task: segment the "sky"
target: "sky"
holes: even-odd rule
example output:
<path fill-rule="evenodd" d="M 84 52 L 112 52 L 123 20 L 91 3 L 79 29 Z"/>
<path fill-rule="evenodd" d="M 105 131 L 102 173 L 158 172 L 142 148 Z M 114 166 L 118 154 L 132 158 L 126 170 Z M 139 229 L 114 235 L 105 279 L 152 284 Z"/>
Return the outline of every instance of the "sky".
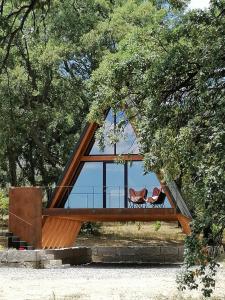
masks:
<path fill-rule="evenodd" d="M 209 0 L 191 0 L 190 5 L 189 3 L 189 8 L 192 9 L 196 9 L 201 8 L 199 9 L 204 9 L 209 7 Z"/>

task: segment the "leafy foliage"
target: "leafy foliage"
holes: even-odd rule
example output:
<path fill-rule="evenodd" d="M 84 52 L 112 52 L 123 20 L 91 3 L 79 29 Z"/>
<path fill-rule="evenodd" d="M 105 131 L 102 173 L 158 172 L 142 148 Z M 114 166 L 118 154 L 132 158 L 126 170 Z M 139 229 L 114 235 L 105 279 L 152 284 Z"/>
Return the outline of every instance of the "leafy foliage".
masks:
<path fill-rule="evenodd" d="M 79 137 L 80 132 L 84 125 L 91 99 L 86 83 L 93 69 L 97 67 L 99 57 L 95 52 L 85 48 L 82 37 L 85 33 L 89 32 L 96 22 L 103 20 L 102 12 L 105 6 L 97 1 L 69 1 L 51 1 L 51 8 L 46 15 L 40 7 L 26 16 L 26 20 L 13 38 L 13 42 L 7 55 L 7 64 L 0 76 L 0 137 L 1 141 L 0 150 L 0 178 L 2 187 L 9 182 L 13 185 L 24 184 L 41 185 L 46 186 L 56 182 L 71 150 Z M 11 24 L 7 17 L 7 12 L 18 10 L 22 13 L 26 8 L 20 9 L 20 1 L 4 3 L 3 17 L 9 21 L 8 28 Z M 0 58 L 5 59 L 5 49 L 8 39 L 2 42 Z M 22 18 L 21 14 L 16 15 L 16 24 Z"/>
<path fill-rule="evenodd" d="M 100 225 L 100 223 L 86 222 L 84 223 L 83 223 L 81 228 L 80 233 L 86 235 L 96 235 L 96 236 L 100 234 L 101 223 Z"/>
<path fill-rule="evenodd" d="M 9 201 L 5 194 L 1 189 L 0 191 L 0 213 L 1 219 L 8 214 L 8 209 Z"/>
<path fill-rule="evenodd" d="M 221 243 L 225 222 L 224 214 L 225 208 L 225 176 L 224 172 L 225 160 L 225 129 L 223 120 L 225 111 L 225 82 L 224 77 L 225 63 L 223 47 L 225 43 L 225 1 L 211 1 L 211 7 L 207 12 L 201 10 L 186 12 L 165 6 L 161 8 L 153 5 L 151 1 L 127 1 L 115 8 L 107 25 L 110 29 L 111 44 L 115 45 L 114 49 L 108 49 L 98 69 L 93 72 L 91 83 L 95 98 L 89 118 L 101 122 L 102 112 L 110 106 L 117 110 L 124 109 L 131 121 L 135 123 L 140 140 L 141 150 L 144 156 L 146 171 L 156 171 L 164 181 L 176 180 L 190 207 L 194 217 L 191 236 L 187 238 L 185 260 L 186 274 L 181 281 L 190 288 L 196 288 L 202 283 L 204 296 L 210 295 L 215 284 L 213 277 L 215 276 L 217 251 L 205 251 L 208 246 L 217 249 Z M 101 33 L 104 37 L 108 32 L 101 23 Z M 200 270 L 192 271 L 196 264 L 201 265 Z"/>

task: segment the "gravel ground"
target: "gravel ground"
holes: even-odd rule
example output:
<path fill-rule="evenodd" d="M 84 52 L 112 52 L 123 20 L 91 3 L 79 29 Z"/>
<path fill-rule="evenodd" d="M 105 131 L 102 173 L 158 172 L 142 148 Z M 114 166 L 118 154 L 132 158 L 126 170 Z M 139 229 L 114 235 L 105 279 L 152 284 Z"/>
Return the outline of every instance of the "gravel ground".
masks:
<path fill-rule="evenodd" d="M 43 299 L 68 299 L 82 299 L 105 300 L 110 299 L 117 300 L 121 299 L 130 300 L 139 299 L 137 300 L 156 299 L 185 299 L 191 295 L 191 299 L 200 299 L 199 293 L 194 292 L 183 294 L 179 294 L 176 289 L 176 285 L 175 281 L 176 275 L 179 270 L 179 266 L 161 267 L 139 266 L 125 266 L 121 267 L 109 266 L 86 266 L 82 267 L 73 267 L 66 269 L 57 269 L 39 270 L 27 269 L 5 268 L 0 268 L 0 299 L 14 300 Z M 225 299 L 225 269 L 221 268 L 218 274 L 217 286 L 214 295 L 219 299 Z"/>

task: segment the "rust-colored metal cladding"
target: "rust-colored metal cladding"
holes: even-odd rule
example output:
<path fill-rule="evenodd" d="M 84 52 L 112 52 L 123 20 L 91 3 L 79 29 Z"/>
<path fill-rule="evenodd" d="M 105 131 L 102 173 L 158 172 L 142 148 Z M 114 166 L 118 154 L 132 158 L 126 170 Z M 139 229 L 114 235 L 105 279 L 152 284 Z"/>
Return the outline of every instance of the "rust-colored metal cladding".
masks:
<path fill-rule="evenodd" d="M 27 242 L 35 248 L 41 248 L 42 222 L 42 190 L 37 187 L 12 187 L 9 191 L 9 229 L 13 234 L 18 236 Z"/>
<path fill-rule="evenodd" d="M 46 249 L 60 248 L 67 247 L 72 247 L 80 230 L 82 222 L 76 220 L 59 217 L 55 216 L 57 217 L 47 217 L 42 230 L 42 247 Z"/>
<path fill-rule="evenodd" d="M 31 244 L 36 248 L 57 248 L 73 246 L 80 229 L 82 222 L 91 221 L 95 222 L 102 221 L 110 221 L 114 222 L 123 221 L 179 221 L 185 233 L 190 234 L 189 217 L 188 210 L 185 206 L 179 193 L 179 198 L 174 196 L 174 192 L 170 192 L 172 187 L 163 183 L 160 174 L 157 174 L 159 180 L 172 208 L 106 208 L 106 194 L 105 190 L 106 180 L 106 173 L 103 174 L 103 208 L 89 209 L 82 208 L 76 209 L 67 209 L 63 208 L 73 185 L 74 185 L 86 161 L 87 162 L 103 162 L 103 166 L 107 163 L 115 161 L 119 158 L 126 161 L 142 161 L 143 157 L 138 154 L 124 154 L 121 156 L 116 155 L 116 150 L 113 155 L 89 155 L 92 146 L 94 142 L 94 135 L 99 125 L 95 123 L 89 123 L 85 128 L 81 137 L 75 148 L 63 173 L 48 202 L 48 208 L 41 211 L 42 194 L 40 189 L 36 188 L 26 188 L 10 189 L 10 196 L 11 200 L 10 207 L 10 230 Z M 124 168 L 124 186 L 128 186 L 128 181 L 127 168 Z M 125 188 L 124 190 L 124 206 L 127 207 L 127 200 L 128 196 Z M 177 205 L 179 199 L 180 207 Z"/>
<path fill-rule="evenodd" d="M 178 214 L 174 208 L 139 208 L 115 209 L 117 208 L 109 209 L 75 209 L 55 208 L 43 209 L 43 215 L 47 217 L 43 228 L 42 241 L 43 248 L 53 248 L 70 247 L 74 244 L 82 223 L 87 221 L 98 222 L 112 222 L 135 221 L 143 221 L 147 222 L 154 221 L 166 221 L 168 222 L 179 221 L 185 234 L 190 234 L 190 219 L 179 213 Z"/>
<path fill-rule="evenodd" d="M 85 222 L 90 221 L 96 222 L 100 221 L 105 222 L 109 221 L 110 222 L 115 221 L 113 222 L 128 221 L 157 221 L 155 220 L 164 221 L 177 221 L 177 214 L 175 209 L 171 208 L 134 208 L 136 209 L 130 208 L 108 208 L 86 209 L 75 209 L 55 208 L 43 209 L 43 215 L 50 217 L 60 217 L 72 220 L 76 220 L 81 222 Z"/>
<path fill-rule="evenodd" d="M 116 161 L 118 159 L 118 155 L 90 155 L 88 156 L 82 156 L 81 161 L 86 162 L 99 162 L 112 161 Z M 144 157 L 138 154 L 127 154 L 125 155 L 120 155 L 119 159 L 126 161 L 142 161 Z"/>
<path fill-rule="evenodd" d="M 190 225 L 191 219 L 187 217 L 182 214 L 178 213 L 180 214 L 177 214 L 177 217 L 180 224 L 182 228 L 183 232 L 184 233 L 188 235 L 191 233 L 191 229 Z"/>

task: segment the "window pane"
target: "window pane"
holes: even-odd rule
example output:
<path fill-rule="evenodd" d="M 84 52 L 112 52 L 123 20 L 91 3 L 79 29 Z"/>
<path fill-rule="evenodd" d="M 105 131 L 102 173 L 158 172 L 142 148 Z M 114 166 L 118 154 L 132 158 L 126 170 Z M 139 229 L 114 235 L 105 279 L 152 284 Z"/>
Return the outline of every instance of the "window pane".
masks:
<path fill-rule="evenodd" d="M 109 208 L 124 208 L 124 165 L 113 163 L 107 163 L 106 166 L 106 186 L 107 184 L 106 193 L 106 207 Z"/>
<path fill-rule="evenodd" d="M 131 125 L 126 118 L 124 112 L 119 112 L 116 116 L 116 122 L 117 124 L 123 120 L 124 122 L 122 126 L 121 125 L 121 130 L 115 135 L 119 138 L 119 142 L 116 143 L 116 154 L 125 154 L 129 153 L 131 154 L 135 154 L 139 153 L 139 149 L 138 147 L 136 135 Z M 114 154 L 114 144 L 111 144 L 109 136 L 114 133 L 114 115 L 112 111 L 113 110 L 110 110 L 106 118 L 104 125 L 104 139 L 105 147 L 103 151 L 101 151 L 98 145 L 98 141 L 95 141 L 93 146 L 90 152 L 90 155 L 113 154 Z"/>
<path fill-rule="evenodd" d="M 80 174 L 74 186 L 73 187 L 71 192 L 65 205 L 65 207 L 76 208 L 103 208 L 103 192 L 102 194 L 103 170 L 102 172 L 103 167 L 101 162 L 87 162 L 82 169 Z"/>
<path fill-rule="evenodd" d="M 119 142 L 118 142 L 116 146 L 117 154 L 137 154 L 139 153 L 139 149 L 137 141 L 136 135 L 131 124 L 128 121 L 124 113 L 125 112 L 121 112 L 117 114 L 117 122 L 118 124 L 121 120 L 125 120 L 124 130 L 121 136 L 121 138 Z"/>
<path fill-rule="evenodd" d="M 112 111 L 113 110 L 110 110 L 106 118 L 104 125 L 104 135 L 105 147 L 103 151 L 99 148 L 98 143 L 99 142 L 95 141 L 93 146 L 90 152 L 90 155 L 94 155 L 109 154 L 114 154 L 114 145 L 112 144 L 110 144 L 110 140 L 108 136 L 111 130 L 112 131 L 113 131 L 114 125 L 114 117 Z"/>
<path fill-rule="evenodd" d="M 152 172 L 145 175 L 143 174 L 144 170 L 143 167 L 143 162 L 133 162 L 132 164 L 128 166 L 128 191 L 130 187 L 138 191 L 144 188 L 148 189 L 148 197 L 151 197 L 154 187 L 160 187 L 160 183 L 156 175 Z M 171 207 L 167 198 L 166 197 L 165 203 L 165 207 Z"/>

